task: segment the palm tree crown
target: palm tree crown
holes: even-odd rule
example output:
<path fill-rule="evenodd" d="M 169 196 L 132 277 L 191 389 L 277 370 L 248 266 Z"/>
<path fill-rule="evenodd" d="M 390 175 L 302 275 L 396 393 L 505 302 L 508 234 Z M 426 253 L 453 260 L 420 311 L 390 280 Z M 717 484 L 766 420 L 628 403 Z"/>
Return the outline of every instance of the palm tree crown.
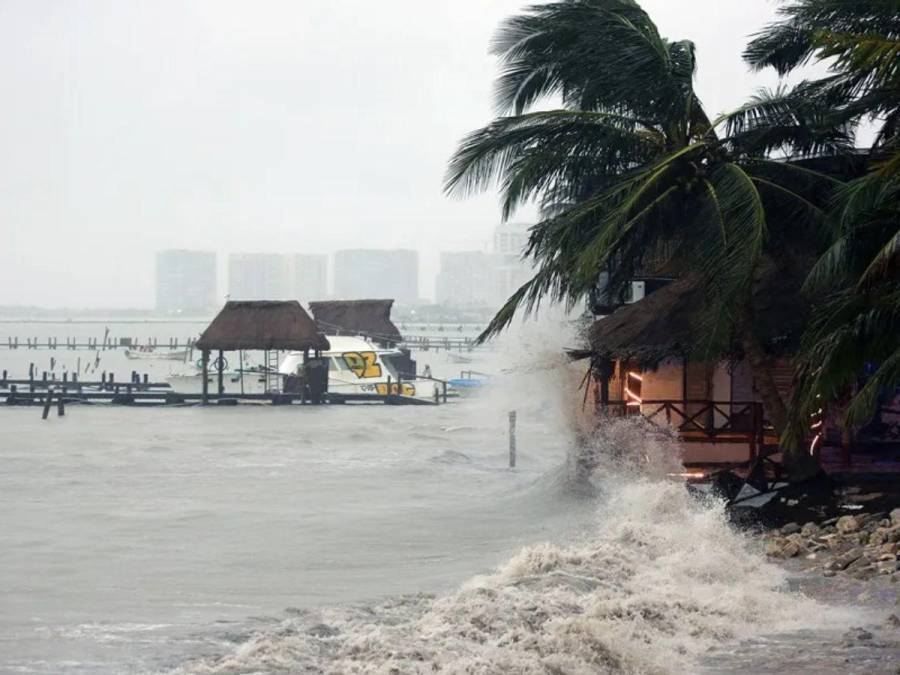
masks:
<path fill-rule="evenodd" d="M 505 328 L 520 305 L 531 311 L 544 297 L 573 303 L 593 288 L 601 271 L 608 269 L 615 287 L 664 249 L 667 266 L 698 271 L 708 286 L 712 317 L 740 305 L 744 314 L 752 309 L 735 301 L 745 291 L 769 236 L 766 211 L 774 208 L 793 214 L 799 222 L 821 218 L 822 197 L 836 182 L 810 169 L 766 157 L 772 145 L 798 147 L 806 154 L 829 152 L 852 142 L 852 127 L 815 116 L 797 100 L 778 101 L 779 128 L 765 134 L 753 120 L 772 98 L 763 95 L 753 104 L 712 124 L 693 89 L 696 58 L 693 42 L 665 40 L 649 17 L 634 0 L 571 0 L 533 7 L 503 23 L 492 45 L 503 66 L 497 85 L 498 119 L 465 138 L 450 162 L 446 190 L 464 194 L 500 183 L 504 217 L 526 201 L 537 200 L 545 217 L 532 229 L 525 255 L 535 263 L 536 275 L 513 295 L 489 325 L 484 338 Z M 550 111 L 528 111 L 550 94 L 561 97 L 563 108 Z"/>

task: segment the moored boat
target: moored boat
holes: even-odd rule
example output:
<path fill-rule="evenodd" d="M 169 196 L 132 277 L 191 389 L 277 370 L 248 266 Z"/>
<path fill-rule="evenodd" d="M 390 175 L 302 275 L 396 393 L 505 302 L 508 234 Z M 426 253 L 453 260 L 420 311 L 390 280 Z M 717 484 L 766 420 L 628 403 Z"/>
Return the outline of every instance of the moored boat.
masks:
<path fill-rule="evenodd" d="M 124 352 L 126 358 L 133 360 L 156 360 L 185 361 L 189 356 L 189 350 L 161 350 L 154 347 L 138 347 L 134 349 L 126 349 Z"/>
<path fill-rule="evenodd" d="M 329 392 L 348 394 L 395 394 L 432 400 L 443 393 L 443 383 L 429 378 L 416 376 L 403 371 L 401 364 L 406 355 L 398 348 L 384 348 L 361 336 L 326 336 L 331 346 L 329 350 L 321 353 L 321 358 L 327 359 L 329 368 L 328 388 Z M 285 377 L 301 373 L 304 358 L 301 352 L 289 352 L 279 365 L 279 373 Z"/>
<path fill-rule="evenodd" d="M 444 383 L 438 380 L 408 373 L 403 369 L 404 352 L 397 348 L 384 348 L 362 336 L 327 336 L 330 346 L 329 350 L 320 353 L 320 357 L 328 362 L 328 391 L 341 394 L 399 394 L 405 396 L 433 400 L 444 393 Z M 282 391 L 286 378 L 303 374 L 304 353 L 291 351 L 285 354 L 276 371 L 263 367 L 228 369 L 223 370 L 223 383 L 227 394 L 262 394 Z M 174 391 L 180 393 L 198 393 L 202 391 L 202 372 L 169 375 L 166 380 Z M 218 381 L 218 374 L 212 369 L 208 375 L 209 390 L 214 391 Z"/>

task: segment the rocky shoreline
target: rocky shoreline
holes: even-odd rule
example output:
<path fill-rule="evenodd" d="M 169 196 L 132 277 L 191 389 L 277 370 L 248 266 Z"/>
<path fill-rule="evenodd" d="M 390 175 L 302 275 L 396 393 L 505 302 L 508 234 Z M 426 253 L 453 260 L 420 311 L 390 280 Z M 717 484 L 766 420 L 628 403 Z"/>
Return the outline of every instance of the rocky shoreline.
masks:
<path fill-rule="evenodd" d="M 844 574 L 864 582 L 882 574 L 895 583 L 900 582 L 900 507 L 888 512 L 863 512 L 826 519 L 819 522 L 810 521 L 803 524 L 792 522 L 764 534 L 765 551 L 768 556 L 781 559 L 802 558 L 807 564 L 803 565 L 809 571 L 820 571 L 825 578 Z"/>

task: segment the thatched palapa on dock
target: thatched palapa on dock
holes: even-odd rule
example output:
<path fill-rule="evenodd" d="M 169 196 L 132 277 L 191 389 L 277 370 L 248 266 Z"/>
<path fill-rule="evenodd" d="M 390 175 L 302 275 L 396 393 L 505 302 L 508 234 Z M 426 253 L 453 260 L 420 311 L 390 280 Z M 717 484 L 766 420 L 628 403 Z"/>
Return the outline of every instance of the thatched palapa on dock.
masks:
<path fill-rule="evenodd" d="M 290 350 L 297 351 L 314 350 L 323 351 L 329 349 L 329 343 L 323 334 L 319 332 L 314 321 L 297 301 L 229 301 L 201 335 L 195 346 L 204 351 L 218 350 L 223 351 L 248 350 Z"/>
<path fill-rule="evenodd" d="M 356 300 L 320 301 L 310 302 L 310 307 L 317 325 L 323 332 L 331 334 L 360 335 L 387 342 L 402 342 L 402 335 L 390 318 L 393 299 L 365 299 Z"/>

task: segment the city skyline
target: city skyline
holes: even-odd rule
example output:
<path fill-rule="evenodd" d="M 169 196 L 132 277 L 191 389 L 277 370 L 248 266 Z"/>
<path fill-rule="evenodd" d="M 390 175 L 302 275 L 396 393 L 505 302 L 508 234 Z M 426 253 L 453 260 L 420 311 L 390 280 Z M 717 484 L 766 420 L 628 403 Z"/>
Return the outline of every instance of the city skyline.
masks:
<path fill-rule="evenodd" d="M 429 302 L 459 306 L 497 306 L 526 279 L 529 269 L 518 253 L 523 250 L 529 225 L 522 223 L 503 223 L 494 227 L 492 239 L 483 241 L 480 249 L 438 251 L 439 267 L 431 280 L 434 294 L 420 293 L 419 252 L 411 249 L 339 249 L 325 254 L 256 252 L 231 252 L 224 254 L 206 250 L 166 249 L 156 252 L 155 310 L 167 312 L 198 311 L 201 304 L 196 297 L 214 297 L 209 307 L 215 307 L 226 300 L 295 299 L 305 302 L 330 298 L 357 299 L 369 297 L 389 297 L 406 304 Z M 211 269 L 216 271 L 212 282 L 208 281 Z"/>

